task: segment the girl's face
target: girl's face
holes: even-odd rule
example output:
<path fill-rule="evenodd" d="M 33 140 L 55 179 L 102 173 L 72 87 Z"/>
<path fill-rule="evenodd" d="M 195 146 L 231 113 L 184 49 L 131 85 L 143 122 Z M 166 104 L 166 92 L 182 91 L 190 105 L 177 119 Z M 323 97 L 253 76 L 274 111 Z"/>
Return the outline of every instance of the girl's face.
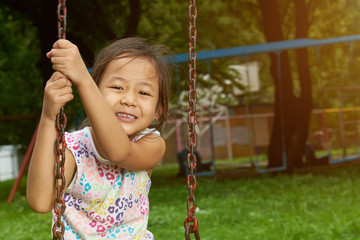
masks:
<path fill-rule="evenodd" d="M 123 58 L 115 59 L 108 64 L 100 79 L 98 86 L 106 101 L 122 125 L 127 135 L 132 139 L 138 132 L 143 130 L 150 125 L 154 118 L 158 119 L 161 114 L 161 109 L 157 109 L 157 105 L 159 97 L 159 81 L 156 69 L 152 62 L 145 58 L 141 57 L 134 58 L 132 57 L 125 57 Z"/>

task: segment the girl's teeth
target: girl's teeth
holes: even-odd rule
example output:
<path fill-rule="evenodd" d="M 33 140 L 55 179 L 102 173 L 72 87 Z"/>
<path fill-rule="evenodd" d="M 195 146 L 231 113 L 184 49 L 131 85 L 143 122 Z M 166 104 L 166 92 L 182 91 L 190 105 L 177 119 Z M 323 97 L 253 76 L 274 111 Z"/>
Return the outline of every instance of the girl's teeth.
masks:
<path fill-rule="evenodd" d="M 131 115 L 120 113 L 118 113 L 117 116 L 122 117 L 133 119 L 135 119 L 135 117 Z"/>

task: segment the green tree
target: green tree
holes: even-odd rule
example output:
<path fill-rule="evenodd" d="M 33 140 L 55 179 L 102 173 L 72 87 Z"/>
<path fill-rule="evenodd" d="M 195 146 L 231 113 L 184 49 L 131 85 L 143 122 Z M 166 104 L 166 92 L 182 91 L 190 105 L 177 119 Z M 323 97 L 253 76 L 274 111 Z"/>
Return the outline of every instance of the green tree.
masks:
<path fill-rule="evenodd" d="M 34 117 L 41 104 L 39 100 L 42 95 L 42 88 L 43 84 L 40 73 L 37 69 L 37 64 L 40 57 L 40 50 L 38 46 L 38 41 L 36 38 L 37 30 L 29 21 L 7 7 L 0 7 L 0 35 L 1 33 L 0 43 L 0 119 L 5 121 L 0 122 L 0 130 L 2 134 L 0 136 L 0 145 L 7 144 L 12 144 L 27 143 L 29 139 L 23 136 L 31 136 L 36 124 L 31 117 Z M 28 118 L 22 120 L 18 119 L 20 114 Z M 10 118 L 5 118 L 5 116 L 13 116 Z"/>
<path fill-rule="evenodd" d="M 271 63 L 271 73 L 275 87 L 275 104 L 274 111 L 275 113 L 274 122 L 270 145 L 268 151 L 269 163 L 269 167 L 274 167 L 281 166 L 284 158 L 287 162 L 287 166 L 289 170 L 302 165 L 302 160 L 305 150 L 305 145 L 307 138 L 312 106 L 311 83 L 310 73 L 308 63 L 308 54 L 306 48 L 296 49 L 296 60 L 300 86 L 300 93 L 297 97 L 294 89 L 294 85 L 288 52 L 277 53 L 270 53 Z M 262 14 L 264 34 L 268 42 L 280 41 L 285 40 L 277 0 L 259 0 L 259 4 Z M 309 24 L 309 10 L 305 0 L 295 0 L 292 8 L 295 12 L 295 38 L 306 38 L 308 34 Z M 281 73 L 278 72 L 279 66 L 280 62 Z"/>
<path fill-rule="evenodd" d="M 0 41 L 1 57 L 0 66 L 1 83 L 0 81 L 1 96 L 0 117 L 11 120 L 0 123 L 0 127 L 3 133 L 0 139 L 0 144 L 16 144 L 21 143 L 26 145 L 33 133 L 41 107 L 43 87 L 53 72 L 50 61 L 44 56 L 51 48 L 57 37 L 57 20 L 56 15 L 57 1 L 39 0 L 31 1 L 5 0 L 0 3 L 0 30 L 3 36 Z M 138 0 L 131 1 L 107 1 L 108 5 L 101 1 L 69 1 L 67 5 L 69 10 L 68 15 L 67 38 L 77 44 L 81 50 L 84 59 L 89 67 L 92 63 L 95 51 L 101 47 L 107 42 L 118 37 L 134 35 L 136 32 L 140 15 L 140 4 Z M 110 24 L 115 15 L 125 23 L 128 18 L 128 24 L 122 24 L 123 32 L 115 32 L 116 26 Z M 79 101 L 74 101 L 66 107 L 66 112 L 70 114 L 82 108 Z M 109 6 L 116 6 L 115 10 L 120 11 L 108 18 Z M 27 120 L 14 120 L 14 119 L 27 117 L 31 117 Z"/>

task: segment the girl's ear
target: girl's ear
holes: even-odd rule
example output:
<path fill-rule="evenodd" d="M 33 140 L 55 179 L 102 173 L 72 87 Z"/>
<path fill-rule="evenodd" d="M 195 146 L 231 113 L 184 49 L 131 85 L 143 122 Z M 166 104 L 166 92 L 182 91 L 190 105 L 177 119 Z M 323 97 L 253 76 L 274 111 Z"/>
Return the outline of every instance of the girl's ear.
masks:
<path fill-rule="evenodd" d="M 159 105 L 158 105 L 155 112 L 154 118 L 158 120 L 159 120 L 159 119 L 162 114 L 162 107 Z"/>

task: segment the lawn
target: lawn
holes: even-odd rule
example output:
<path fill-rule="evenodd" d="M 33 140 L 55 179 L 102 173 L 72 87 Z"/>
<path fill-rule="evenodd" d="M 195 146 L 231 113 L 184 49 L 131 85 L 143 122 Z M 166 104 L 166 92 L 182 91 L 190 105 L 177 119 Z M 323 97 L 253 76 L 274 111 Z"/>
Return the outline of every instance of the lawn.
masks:
<path fill-rule="evenodd" d="M 301 170 L 291 175 L 287 174 L 266 174 L 260 175 L 242 171 L 238 169 L 226 169 L 218 170 L 216 176 L 206 177 L 197 177 L 197 187 L 195 193 L 198 208 L 196 213 L 199 223 L 199 232 L 202 240 L 225 239 L 254 240 L 333 240 L 347 240 L 360 238 L 360 164 L 348 163 L 341 166 Z M 154 170 L 152 179 L 153 183 L 150 195 L 150 211 L 149 230 L 153 232 L 156 240 L 170 240 L 185 239 L 183 223 L 187 213 L 186 200 L 188 193 L 185 182 L 185 178 L 176 177 L 177 170 L 176 165 L 165 164 Z M 13 203 L 5 203 L 13 181 L 0 182 L 0 238 L 9 240 L 16 239 L 50 239 L 51 218 L 49 214 L 44 215 L 33 213 L 27 205 L 25 197 L 25 178 L 22 183 Z"/>

